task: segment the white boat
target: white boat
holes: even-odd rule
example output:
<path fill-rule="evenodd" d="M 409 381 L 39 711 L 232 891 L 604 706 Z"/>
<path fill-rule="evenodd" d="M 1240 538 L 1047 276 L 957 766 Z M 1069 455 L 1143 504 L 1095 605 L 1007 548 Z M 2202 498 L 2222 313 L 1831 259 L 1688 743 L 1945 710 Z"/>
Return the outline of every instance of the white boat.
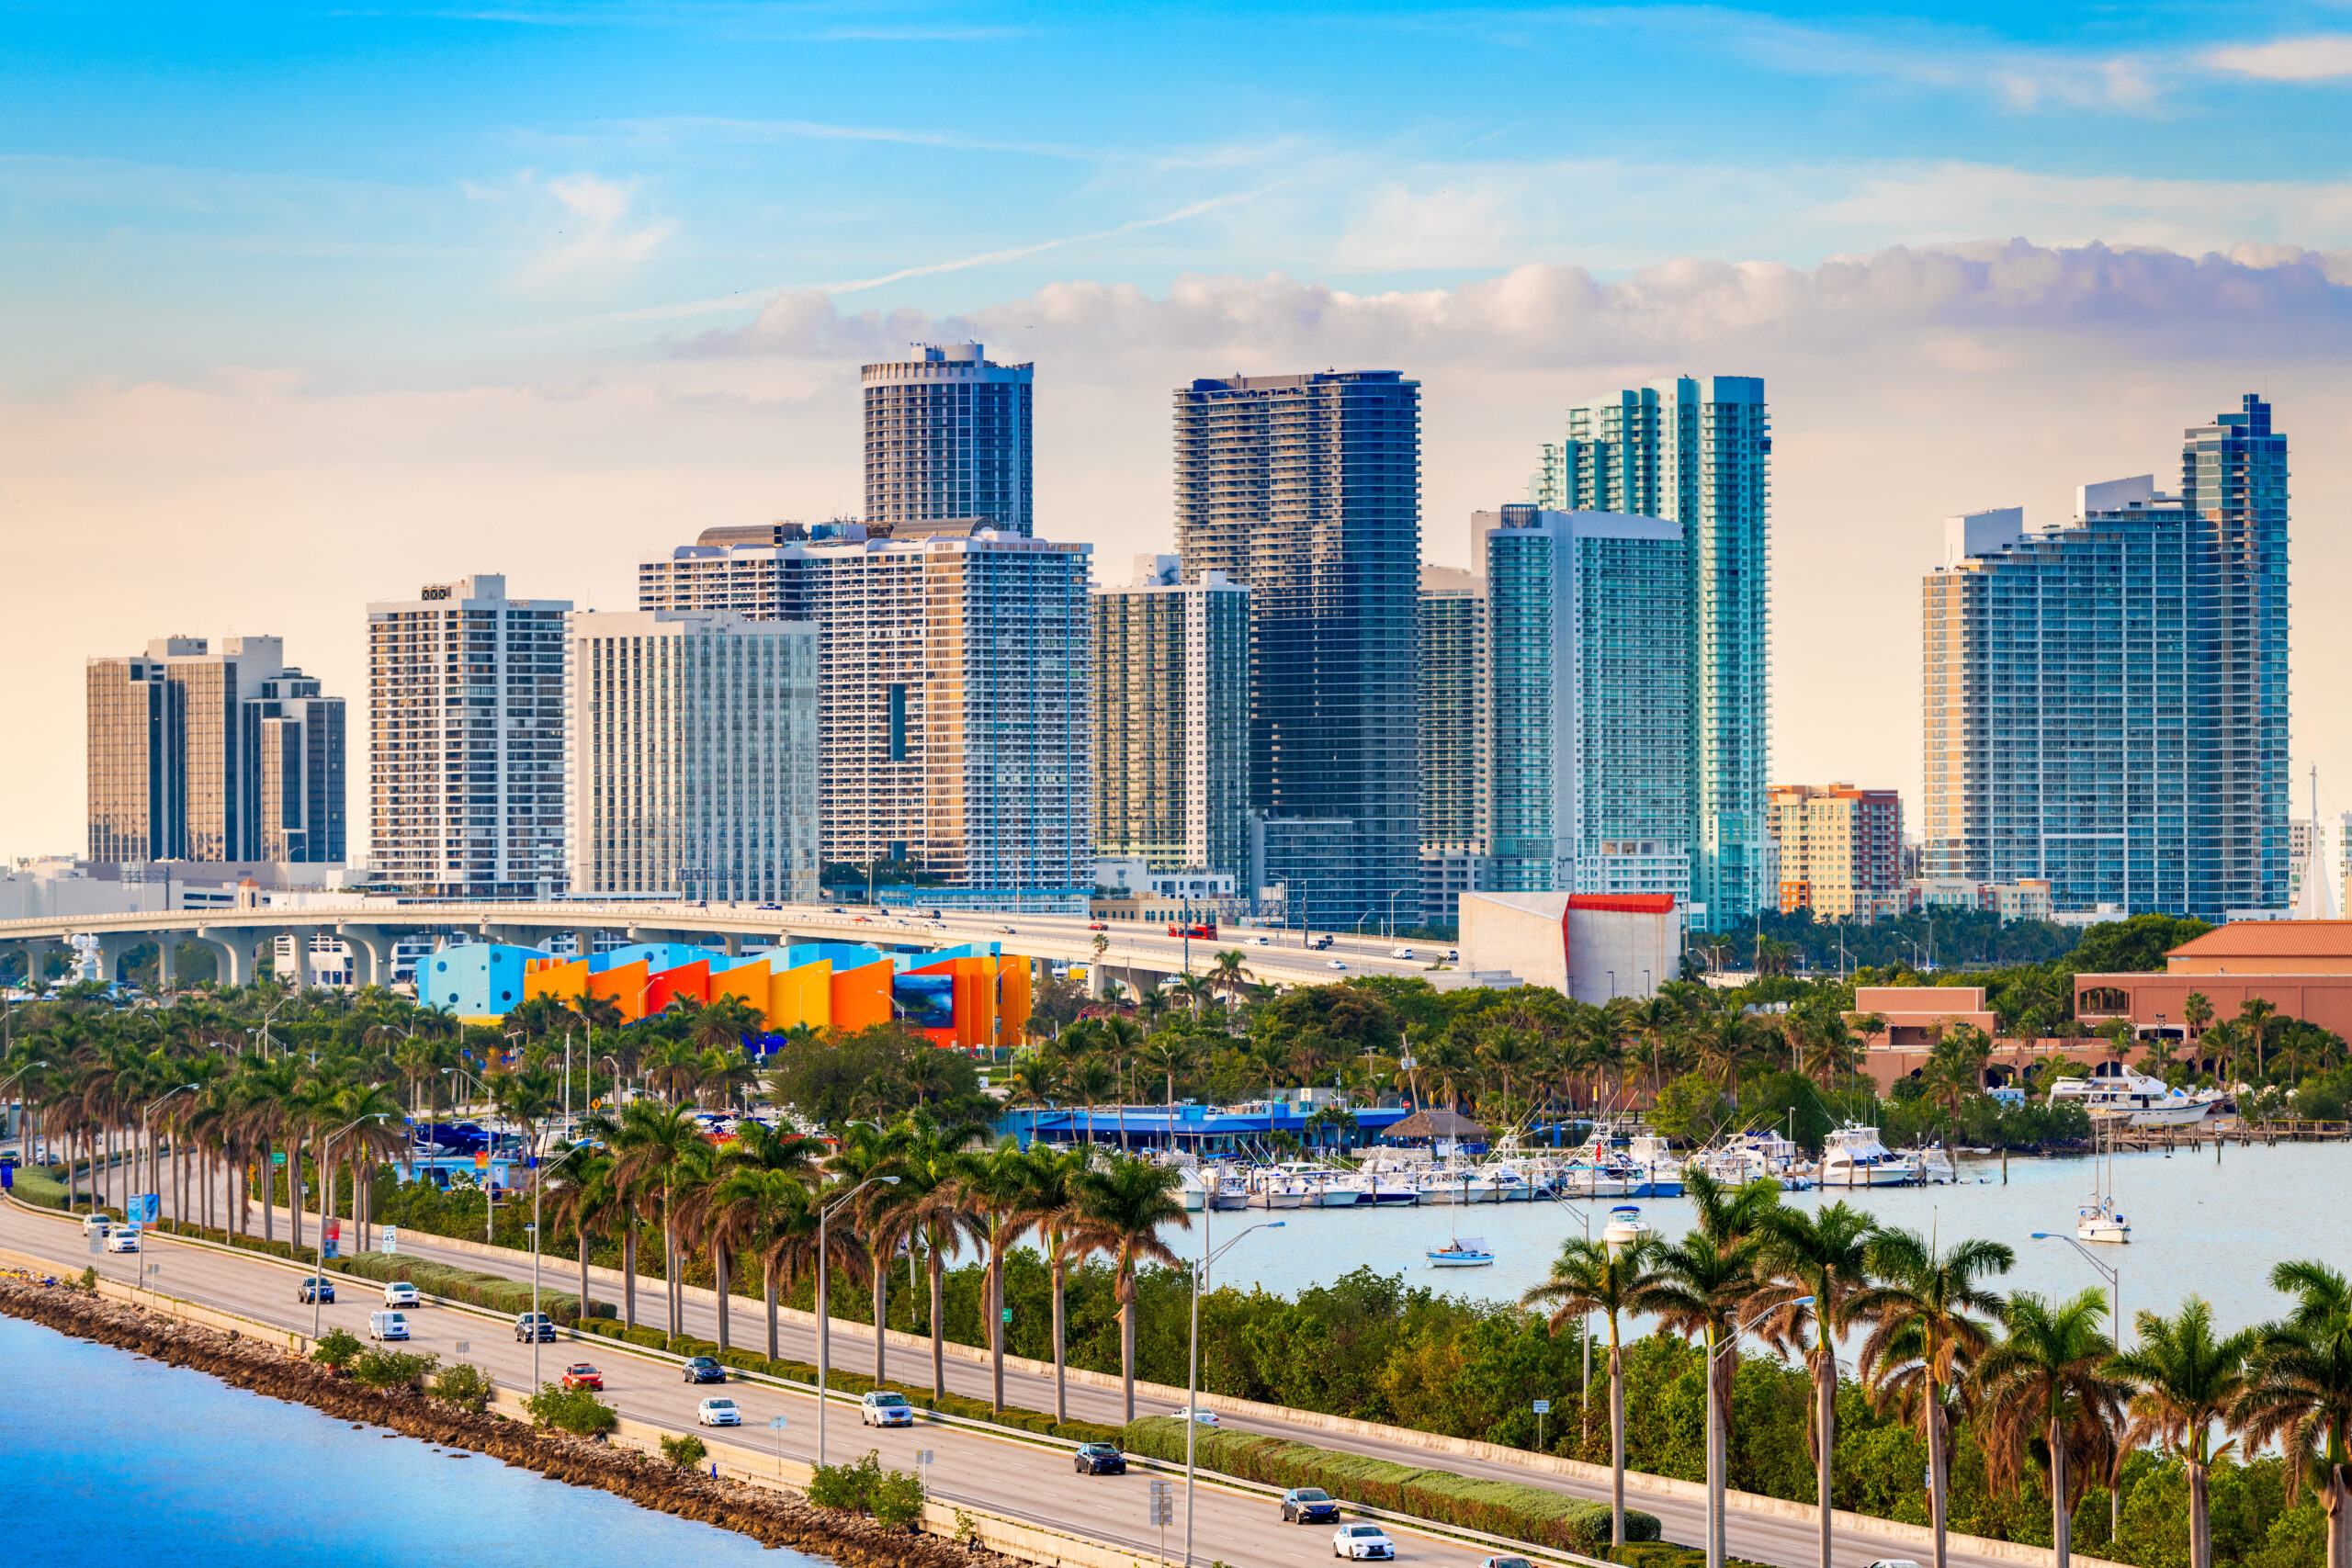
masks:
<path fill-rule="evenodd" d="M 1920 1180 L 1917 1162 L 1890 1151 L 1881 1143 L 1877 1129 L 1853 1122 L 1828 1134 L 1817 1177 L 1822 1188 L 1862 1188 L 1915 1185 Z"/>
<path fill-rule="evenodd" d="M 1650 1227 L 1641 1219 L 1639 1208 L 1631 1204 L 1611 1208 L 1608 1224 L 1604 1227 L 1601 1238 L 1604 1245 L 1612 1254 L 1645 1239 L 1650 1235 Z"/>
<path fill-rule="evenodd" d="M 1899 1156 L 1912 1160 L 1918 1169 L 1920 1182 L 1926 1185 L 1957 1184 L 1957 1170 L 1951 1156 L 1939 1141 L 1920 1148 L 1901 1150 Z"/>
<path fill-rule="evenodd" d="M 1268 1210 L 1297 1210 L 1306 1204 L 1311 1190 L 1306 1180 L 1284 1168 L 1260 1168 L 1250 1172 L 1247 1180 L 1247 1199 L 1250 1208 Z"/>
<path fill-rule="evenodd" d="M 2090 1077 L 2061 1077 L 2051 1086 L 2048 1104 L 2078 1103 L 2097 1121 L 2115 1121 L 2133 1128 L 2190 1126 L 2224 1113 L 2228 1108 L 2226 1092 L 2217 1088 L 2188 1093 L 2117 1063 L 2101 1063 Z"/>
<path fill-rule="evenodd" d="M 2118 1211 L 2110 1195 L 2079 1206 L 2076 1236 L 2082 1241 L 2127 1245 L 2130 1239 L 2131 1226 L 2123 1215 Z"/>
<path fill-rule="evenodd" d="M 1430 1249 L 1426 1255 L 1430 1266 L 1435 1268 L 1472 1268 L 1490 1266 L 1495 1262 L 1495 1254 L 1487 1248 L 1481 1237 L 1456 1237 L 1442 1247 Z"/>
<path fill-rule="evenodd" d="M 1208 1193 L 1207 1185 L 1197 1171 L 1187 1169 L 1180 1172 L 1182 1198 L 1187 1213 L 1201 1213 L 1205 1206 Z"/>

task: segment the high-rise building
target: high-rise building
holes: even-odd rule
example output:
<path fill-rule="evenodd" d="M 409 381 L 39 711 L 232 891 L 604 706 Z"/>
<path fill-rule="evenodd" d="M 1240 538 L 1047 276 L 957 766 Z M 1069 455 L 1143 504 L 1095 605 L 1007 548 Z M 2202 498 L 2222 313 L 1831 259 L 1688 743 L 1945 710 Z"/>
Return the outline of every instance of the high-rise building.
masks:
<path fill-rule="evenodd" d="M 1784 914 L 1806 908 L 1819 919 L 1871 921 L 1894 912 L 1904 879 L 1901 865 L 1902 819 L 1900 797 L 1896 791 L 1860 789 L 1847 783 L 1826 786 L 1782 785 L 1770 790 L 1770 822 L 1780 876 L 1779 910 Z"/>
<path fill-rule="evenodd" d="M 570 602 L 508 599 L 503 576 L 482 574 L 423 588 L 417 599 L 368 604 L 370 872 L 377 884 L 420 896 L 451 897 L 543 897 L 564 890 L 567 874 L 565 798 L 566 621 Z"/>
<path fill-rule="evenodd" d="M 1419 715 L 1416 640 L 1419 546 L 1419 385 L 1394 371 L 1329 372 L 1196 380 L 1174 392 L 1176 539 L 1188 581 L 1216 571 L 1250 590 L 1251 609 L 1253 886 L 1283 887 L 1288 919 L 1309 928 L 1346 928 L 1395 910 L 1400 924 L 1419 917 Z"/>
<path fill-rule="evenodd" d="M 1682 378 L 1667 386 L 1634 389 L 1568 410 L 1565 440 L 1543 446 L 1539 471 L 1530 479 L 1530 502 L 1552 510 L 1610 512 L 1669 519 L 1684 525 L 1690 604 L 1689 707 L 1695 820 L 1691 830 L 1693 916 L 1714 929 L 1730 928 L 1776 902 L 1766 805 L 1770 757 L 1769 547 L 1770 434 L 1762 379 L 1749 377 Z"/>
<path fill-rule="evenodd" d="M 819 897 L 818 628 L 808 622 L 748 620 L 730 612 L 579 614 L 570 617 L 571 887 L 575 893 L 659 894 L 752 902 L 813 902 Z"/>
<path fill-rule="evenodd" d="M 2284 829 L 2289 793 L 2288 479 L 2286 436 L 2272 432 L 2268 403 L 2251 393 L 2243 395 L 2239 411 L 2184 432 L 2180 499 L 2190 518 L 2189 673 L 2198 716 L 2190 756 L 2190 876 L 2213 909 L 2283 906 L 2289 851 Z"/>
<path fill-rule="evenodd" d="M 944 519 L 986 518 L 992 529 L 1025 536 L 1033 533 L 1033 365 L 997 365 L 986 360 L 978 342 L 921 346 L 918 358 L 863 366 L 866 523 L 877 525 Z"/>
<path fill-rule="evenodd" d="M 284 664 L 282 639 L 271 637 L 226 637 L 216 654 L 205 638 L 175 637 L 152 640 L 144 656 L 92 659 L 87 663 L 89 854 L 93 860 L 119 863 L 150 861 L 340 863 L 345 853 L 345 700 L 322 696 L 320 682 Z"/>
<path fill-rule="evenodd" d="M 1690 897 L 1694 775 L 1688 670 L 1690 648 L 1686 531 L 1679 523 L 1649 516 L 1547 510 L 1516 503 L 1473 518 L 1484 558 L 1490 627 L 1491 815 L 1489 886 L 1496 891 L 1671 895 L 1686 905 Z"/>
<path fill-rule="evenodd" d="M 722 529 L 640 569 L 639 610 L 726 610 L 752 618 L 813 622 L 819 627 L 820 826 L 823 863 L 858 867 L 884 885 L 921 872 L 978 902 L 993 894 L 1054 892 L 1081 907 L 1091 878 L 1088 588 L 1091 547 L 1050 544 L 966 517 L 870 526 L 853 523 L 775 525 L 792 532 L 743 540 Z"/>
<path fill-rule="evenodd" d="M 1487 737 L 1488 668 L 1487 607 L 1483 579 L 1472 571 L 1424 564 L 1420 570 L 1419 609 L 1420 840 L 1422 852 L 1463 851 L 1483 854 L 1487 830 L 1490 750 Z"/>
<path fill-rule="evenodd" d="M 1248 875 L 1250 592 L 1214 571 L 1186 584 L 1176 555 L 1138 556 L 1134 581 L 1096 590 L 1091 602 L 1094 851 L 1101 857 L 1140 857 L 1153 872 L 1199 871 L 1240 879 Z"/>
<path fill-rule="evenodd" d="M 2152 474 L 2082 487 L 2074 520 L 2029 527 L 2018 507 L 1948 519 L 1944 563 L 1924 580 L 1926 875 L 1931 879 L 2011 882 L 2046 877 L 2060 914 L 2115 908 L 2221 917 L 2232 908 L 2278 908 L 2285 902 L 2289 851 L 2285 736 L 2285 438 L 2270 432 L 2268 405 L 2249 395 L 2241 412 L 2187 433 L 2183 496 L 2158 493 Z"/>

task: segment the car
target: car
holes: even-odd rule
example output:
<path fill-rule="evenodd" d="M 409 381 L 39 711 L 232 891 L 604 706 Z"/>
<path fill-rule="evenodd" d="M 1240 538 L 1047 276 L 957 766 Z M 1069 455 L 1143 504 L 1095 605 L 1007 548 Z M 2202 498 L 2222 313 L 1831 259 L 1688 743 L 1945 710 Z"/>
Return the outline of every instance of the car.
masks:
<path fill-rule="evenodd" d="M 1445 951 L 1444 957 L 1446 963 L 1458 963 L 1460 959 L 1460 953 L 1458 948 L 1449 948 Z"/>
<path fill-rule="evenodd" d="M 1380 1559 L 1394 1560 L 1396 1551 L 1394 1542 L 1381 1527 L 1372 1524 L 1353 1524 L 1341 1527 L 1333 1536 L 1333 1555 L 1337 1557 L 1358 1560 Z"/>
<path fill-rule="evenodd" d="M 684 1382 L 690 1384 L 709 1383 L 724 1383 L 727 1380 L 727 1369 L 714 1359 L 705 1356 L 696 1356 L 687 1359 L 683 1366 Z"/>
<path fill-rule="evenodd" d="M 1180 1406 L 1170 1413 L 1179 1419 L 1189 1417 L 1198 1424 L 1212 1427 L 1220 1425 L 1219 1418 L 1216 1412 L 1196 1407 L 1190 1410 Z"/>
<path fill-rule="evenodd" d="M 780 911 L 783 908 L 782 904 L 775 902 L 763 902 L 756 907 L 759 911 Z"/>
<path fill-rule="evenodd" d="M 1344 961 L 1335 958 L 1328 961 L 1329 967 L 1334 970 L 1344 971 L 1349 967 Z"/>
<path fill-rule="evenodd" d="M 1340 1517 L 1339 1503 L 1321 1488 L 1306 1487 L 1285 1491 L 1280 1498 L 1280 1511 L 1283 1522 L 1304 1524 L 1338 1521 Z"/>
<path fill-rule="evenodd" d="M 389 1307 L 414 1307 L 423 1304 L 419 1290 L 412 1283 L 407 1281 L 391 1281 L 384 1286 L 384 1304 Z"/>
<path fill-rule="evenodd" d="M 1124 1474 L 1127 1471 L 1124 1456 L 1115 1446 L 1099 1441 L 1080 1444 L 1074 1454 L 1075 1473 L 1090 1475 Z"/>
<path fill-rule="evenodd" d="M 914 1423 L 914 1409 L 901 1393 L 886 1391 L 875 1391 L 865 1393 L 860 1402 L 861 1425 L 876 1427 L 911 1427 Z"/>
<path fill-rule="evenodd" d="M 1087 929 L 1091 931 L 1107 931 L 1109 927 L 1106 921 L 1094 921 L 1089 923 Z"/>
<path fill-rule="evenodd" d="M 324 1276 L 312 1276 L 304 1278 L 298 1290 L 298 1303 L 302 1304 L 333 1304 L 336 1299 L 333 1281 Z"/>
<path fill-rule="evenodd" d="M 1392 959 L 1402 960 L 1410 960 L 1416 957 L 1415 950 L 1408 946 L 1399 946 L 1393 949 L 1390 955 Z"/>
<path fill-rule="evenodd" d="M 1482 1560 L 1478 1568 L 1534 1568 L 1528 1558 L 1516 1555 L 1487 1556 Z"/>
<path fill-rule="evenodd" d="M 735 1401 L 727 1397 L 712 1397 L 702 1400 L 697 1406 L 697 1424 L 706 1427 L 741 1426 L 741 1414 Z"/>
<path fill-rule="evenodd" d="M 1316 951 L 1329 950 L 1332 944 L 1332 937 L 1326 935 L 1313 940 L 1310 945 Z"/>
<path fill-rule="evenodd" d="M 1250 944 L 1254 946 L 1265 947 L 1272 945 L 1272 938 L 1265 935 L 1259 935 L 1250 939 Z"/>
<path fill-rule="evenodd" d="M 1920 1568 L 1920 1564 L 1911 1560 L 1891 1559 L 1889 1560 L 1877 1560 L 1868 1565 L 1868 1568 Z"/>
<path fill-rule="evenodd" d="M 379 1341 L 407 1340 L 411 1336 L 404 1315 L 397 1311 L 369 1313 L 368 1322 L 368 1338 Z"/>
<path fill-rule="evenodd" d="M 85 1237 L 94 1235 L 103 1236 L 107 1235 L 114 1224 L 109 1216 L 100 1213 L 94 1213 L 84 1217 L 82 1227 Z"/>
<path fill-rule="evenodd" d="M 554 1321 L 545 1313 L 527 1313 L 518 1314 L 514 1320 L 514 1333 L 517 1342 L 553 1342 L 557 1337 Z"/>
<path fill-rule="evenodd" d="M 602 1392 L 605 1385 L 600 1370 L 592 1364 L 582 1362 L 571 1364 L 564 1369 L 560 1378 L 561 1386 L 567 1391 L 584 1389 Z"/>
<path fill-rule="evenodd" d="M 1009 926 L 1000 926 L 996 929 L 999 933 L 1008 935 L 1018 935 L 1017 929 Z"/>
<path fill-rule="evenodd" d="M 114 1228 L 107 1232 L 105 1238 L 105 1250 L 110 1253 L 125 1253 L 135 1254 L 140 1252 L 140 1233 L 137 1227 L 125 1227 Z"/>

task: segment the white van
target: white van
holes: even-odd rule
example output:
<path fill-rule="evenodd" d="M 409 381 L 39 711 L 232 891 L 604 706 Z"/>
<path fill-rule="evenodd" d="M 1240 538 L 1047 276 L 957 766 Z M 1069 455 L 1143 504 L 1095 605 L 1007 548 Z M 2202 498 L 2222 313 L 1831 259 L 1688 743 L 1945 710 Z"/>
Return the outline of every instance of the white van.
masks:
<path fill-rule="evenodd" d="M 368 1336 L 371 1339 L 383 1341 L 410 1339 L 410 1332 L 403 1314 L 396 1311 L 371 1312 L 368 1315 Z"/>

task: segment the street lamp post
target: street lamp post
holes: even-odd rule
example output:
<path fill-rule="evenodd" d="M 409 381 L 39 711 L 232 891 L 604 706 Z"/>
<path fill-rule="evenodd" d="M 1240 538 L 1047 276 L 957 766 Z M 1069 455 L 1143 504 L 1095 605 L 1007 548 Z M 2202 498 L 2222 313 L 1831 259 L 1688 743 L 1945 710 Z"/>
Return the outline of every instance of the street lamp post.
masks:
<path fill-rule="evenodd" d="M 39 1068 L 45 1068 L 48 1065 L 44 1060 L 28 1063 L 4 1080 L 0 1080 L 0 1092 L 3 1092 L 27 1072 Z M 26 1112 L 20 1122 L 20 1144 L 24 1150 L 27 1163 L 31 1163 L 31 1149 L 29 1127 L 29 1107 L 26 1106 Z"/>
<path fill-rule="evenodd" d="M 181 1093 L 196 1089 L 198 1085 L 191 1083 L 179 1086 L 147 1104 L 141 1111 L 141 1153 L 146 1153 L 151 1147 L 149 1134 L 149 1117 L 154 1108 Z M 159 1213 L 161 1182 L 154 1168 L 151 1155 L 148 1177 L 157 1190 L 156 1197 Z"/>
<path fill-rule="evenodd" d="M 1715 1364 L 1722 1355 L 1735 1348 L 1741 1334 L 1781 1307 L 1775 1307 L 1736 1325 L 1720 1346 L 1711 1345 L 1706 1365 L 1707 1412 L 1707 1512 L 1706 1568 L 1723 1568 L 1725 1552 L 1724 1510 L 1727 1461 L 1721 1427 Z M 1781 1304 L 1787 1306 L 1813 1305 L 1815 1298 L 1806 1295 Z"/>
<path fill-rule="evenodd" d="M 831 1217 L 867 1187 L 876 1184 L 896 1185 L 898 1177 L 879 1176 L 869 1178 L 820 1211 L 818 1285 L 815 1303 L 818 1321 L 818 1465 L 825 1464 L 827 1382 L 829 1370 L 829 1324 L 827 1228 Z M 877 1339 L 885 1331 L 885 1325 L 877 1323 L 874 1327 Z"/>
<path fill-rule="evenodd" d="M 324 1228 L 328 1216 L 322 1213 L 320 1220 L 320 1235 L 319 1256 L 309 1281 L 314 1308 L 312 1339 L 314 1345 L 320 1335 L 322 1293 L 327 1287 L 323 1269 L 324 1253 Z M 384 1112 L 373 1112 L 359 1118 L 328 1134 L 319 1142 L 322 1151 L 330 1148 L 334 1138 L 366 1122 L 382 1120 Z"/>
<path fill-rule="evenodd" d="M 1400 888 L 1391 892 L 1388 898 L 1387 934 L 1390 941 L 1394 942 L 1396 937 L 1395 906 L 1396 898 L 1410 888 Z"/>
<path fill-rule="evenodd" d="M 537 1321 L 540 1311 L 541 1196 L 545 1177 L 589 1145 L 576 1144 L 551 1164 L 533 1171 L 533 1220 L 531 1224 L 533 1263 L 532 1329 L 533 1389 L 540 1387 L 539 1347 L 541 1340 Z"/>
<path fill-rule="evenodd" d="M 1589 1324 L 1590 1314 L 1589 1309 L 1581 1317 L 1579 1335 L 1582 1345 L 1582 1418 L 1589 1427 L 1591 1360 L 1590 1352 Z M 1552 1199 L 1579 1220 L 1583 1226 L 1585 1241 L 1589 1248 L 1591 1239 L 1589 1213 L 1555 1192 Z"/>
<path fill-rule="evenodd" d="M 2120 1313 L 2120 1264 L 2110 1265 L 2102 1261 L 2074 1238 L 2054 1233 L 2030 1233 L 2030 1238 L 2038 1241 L 2051 1239 L 2060 1240 L 2072 1247 L 2109 1283 L 2110 1294 L 2110 1311 L 2114 1335 L 2114 1342 L 2119 1351 L 2124 1348 L 2124 1326 Z"/>
<path fill-rule="evenodd" d="M 1283 1228 L 1285 1222 L 1265 1222 L 1247 1227 L 1213 1253 L 1209 1248 L 1209 1231 L 1218 1184 L 1212 1179 L 1203 1205 L 1203 1254 L 1193 1271 L 1186 1426 L 1185 1566 L 1192 1568 L 1193 1550 L 1193 1507 L 1195 1475 L 1195 1441 L 1198 1426 L 1198 1310 L 1201 1289 L 1215 1260 L 1257 1229 Z"/>

